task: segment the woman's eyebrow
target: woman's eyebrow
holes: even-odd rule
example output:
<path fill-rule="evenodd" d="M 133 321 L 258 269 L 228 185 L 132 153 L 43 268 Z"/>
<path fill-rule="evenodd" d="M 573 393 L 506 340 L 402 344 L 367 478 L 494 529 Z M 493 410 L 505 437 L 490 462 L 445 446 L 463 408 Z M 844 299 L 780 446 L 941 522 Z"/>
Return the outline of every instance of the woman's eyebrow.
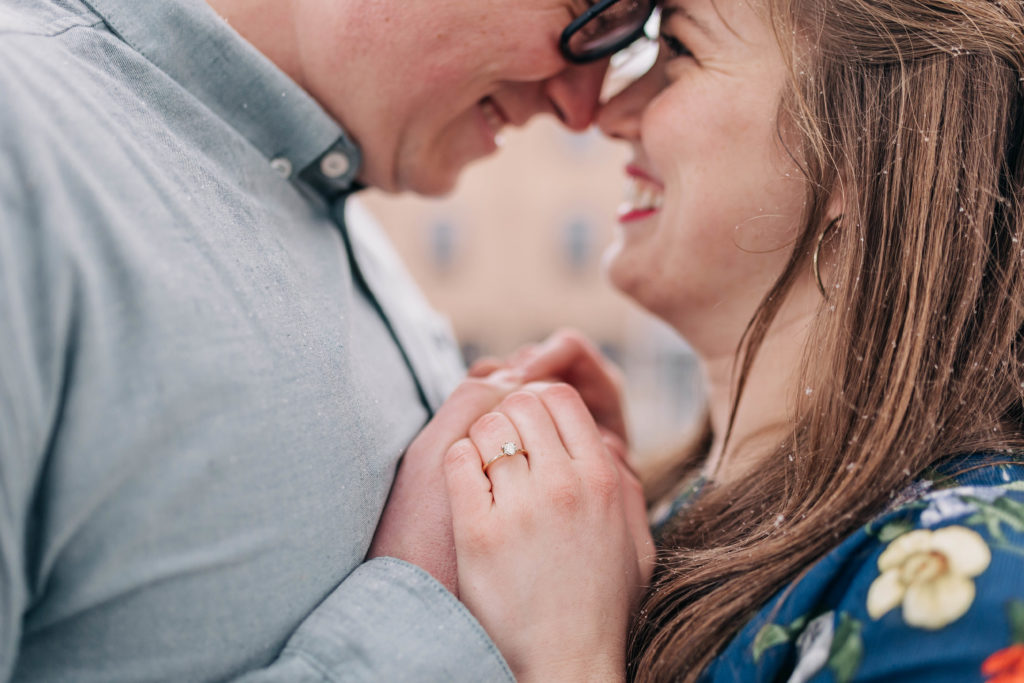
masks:
<path fill-rule="evenodd" d="M 713 42 L 718 42 L 707 23 L 695 16 L 689 10 L 679 5 L 673 4 L 671 5 L 663 5 L 661 8 L 661 21 L 665 22 L 674 16 L 678 17 L 693 24 L 706 38 Z"/>

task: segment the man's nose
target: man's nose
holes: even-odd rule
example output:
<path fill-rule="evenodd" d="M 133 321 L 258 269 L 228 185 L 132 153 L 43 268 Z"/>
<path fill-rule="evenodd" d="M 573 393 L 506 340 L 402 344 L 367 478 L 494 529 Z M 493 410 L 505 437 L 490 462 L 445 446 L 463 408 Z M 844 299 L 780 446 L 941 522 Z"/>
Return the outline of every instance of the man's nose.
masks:
<path fill-rule="evenodd" d="M 588 128 L 593 122 L 610 59 L 603 59 L 589 64 L 568 66 L 563 71 L 544 82 L 543 91 L 559 119 L 569 128 L 575 131 L 582 131 Z"/>
<path fill-rule="evenodd" d="M 644 111 L 650 102 L 664 87 L 664 80 L 656 66 L 605 103 L 596 114 L 596 123 L 603 133 L 610 138 L 634 142 L 639 141 L 641 133 L 641 124 Z"/>

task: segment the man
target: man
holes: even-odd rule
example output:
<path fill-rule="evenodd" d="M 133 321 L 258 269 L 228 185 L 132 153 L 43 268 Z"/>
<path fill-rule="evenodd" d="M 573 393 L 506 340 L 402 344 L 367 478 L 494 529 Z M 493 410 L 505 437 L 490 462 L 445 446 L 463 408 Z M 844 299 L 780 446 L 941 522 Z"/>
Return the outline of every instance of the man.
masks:
<path fill-rule="evenodd" d="M 400 457 L 463 372 L 448 328 L 426 305 L 379 234 L 363 221 L 345 220 L 345 197 L 362 185 L 432 194 L 447 191 L 465 164 L 492 152 L 499 128 L 550 112 L 578 131 L 592 120 L 607 60 L 571 66 L 558 50 L 559 35 L 588 4 L 570 0 L 72 0 L 0 0 L 0 446 L 0 680 L 470 680 L 508 679 L 508 669 L 482 629 L 428 572 L 389 557 L 363 563 Z"/>

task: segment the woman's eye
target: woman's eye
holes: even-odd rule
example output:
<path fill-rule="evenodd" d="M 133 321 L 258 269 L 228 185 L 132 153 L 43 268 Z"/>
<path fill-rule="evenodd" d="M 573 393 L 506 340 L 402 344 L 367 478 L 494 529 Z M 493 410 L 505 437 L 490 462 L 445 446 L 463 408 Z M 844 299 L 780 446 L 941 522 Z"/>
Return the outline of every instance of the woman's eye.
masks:
<path fill-rule="evenodd" d="M 689 57 L 693 56 L 690 50 L 679 40 L 675 37 L 665 33 L 661 33 L 660 38 L 663 49 L 666 50 L 669 59 L 681 57 Z"/>

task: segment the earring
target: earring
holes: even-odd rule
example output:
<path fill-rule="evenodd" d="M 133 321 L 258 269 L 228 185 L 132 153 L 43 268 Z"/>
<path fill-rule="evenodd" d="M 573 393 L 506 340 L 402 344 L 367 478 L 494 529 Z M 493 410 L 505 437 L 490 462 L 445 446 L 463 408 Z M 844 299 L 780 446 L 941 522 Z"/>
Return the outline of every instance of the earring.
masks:
<path fill-rule="evenodd" d="M 816 244 L 812 257 L 812 269 L 819 291 L 824 298 L 829 299 L 821 278 L 819 267 L 819 253 L 824 238 L 838 223 L 843 216 L 839 216 L 831 221 L 819 235 Z"/>

